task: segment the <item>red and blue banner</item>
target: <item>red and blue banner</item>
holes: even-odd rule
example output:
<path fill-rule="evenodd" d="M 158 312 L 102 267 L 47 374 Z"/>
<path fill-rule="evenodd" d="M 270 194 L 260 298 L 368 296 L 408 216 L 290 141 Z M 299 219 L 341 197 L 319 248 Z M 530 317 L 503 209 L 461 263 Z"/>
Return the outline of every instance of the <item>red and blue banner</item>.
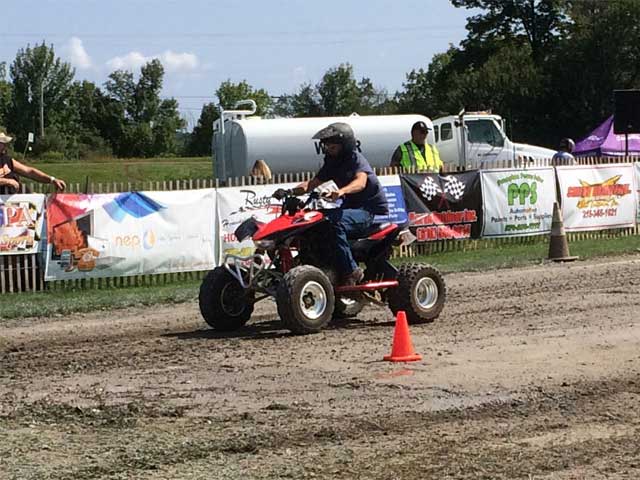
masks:
<path fill-rule="evenodd" d="M 215 189 L 150 192 L 134 192 L 90 195 L 82 194 L 60 194 L 50 197 L 47 208 L 47 259 L 45 280 L 56 280 L 107 277 L 205 270 L 215 267 L 216 236 L 215 213 Z"/>

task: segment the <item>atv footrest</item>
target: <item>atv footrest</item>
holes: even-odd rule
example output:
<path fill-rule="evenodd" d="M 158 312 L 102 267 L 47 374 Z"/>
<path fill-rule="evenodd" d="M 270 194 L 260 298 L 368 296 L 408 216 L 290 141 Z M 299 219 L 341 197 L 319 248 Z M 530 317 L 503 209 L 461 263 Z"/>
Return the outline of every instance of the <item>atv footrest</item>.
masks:
<path fill-rule="evenodd" d="M 399 284 L 397 280 L 388 280 L 384 281 L 368 282 L 363 284 L 344 286 L 339 286 L 334 289 L 338 293 L 352 292 L 363 291 L 372 291 L 389 288 L 397 287 Z"/>

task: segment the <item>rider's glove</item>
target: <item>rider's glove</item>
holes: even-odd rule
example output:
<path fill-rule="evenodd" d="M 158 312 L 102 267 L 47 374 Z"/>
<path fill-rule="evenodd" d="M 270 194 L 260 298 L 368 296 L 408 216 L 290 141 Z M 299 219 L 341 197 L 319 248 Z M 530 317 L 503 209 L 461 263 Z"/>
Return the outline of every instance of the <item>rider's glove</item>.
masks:
<path fill-rule="evenodd" d="M 272 195 L 273 198 L 277 200 L 281 200 L 287 196 L 288 193 L 289 195 L 291 191 L 280 188 L 279 187 Z"/>

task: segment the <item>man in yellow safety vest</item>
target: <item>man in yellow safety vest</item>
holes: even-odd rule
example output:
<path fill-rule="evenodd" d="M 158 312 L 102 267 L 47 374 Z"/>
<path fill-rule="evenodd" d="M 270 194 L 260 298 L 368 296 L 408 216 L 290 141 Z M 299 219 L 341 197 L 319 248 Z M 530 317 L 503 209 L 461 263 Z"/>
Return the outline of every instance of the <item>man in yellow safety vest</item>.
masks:
<path fill-rule="evenodd" d="M 398 146 L 393 154 L 390 165 L 392 167 L 401 167 L 405 169 L 414 168 L 419 171 L 435 173 L 441 173 L 443 166 L 437 147 L 426 142 L 429 128 L 424 121 L 419 121 L 414 123 L 411 129 L 411 133 L 412 139 Z"/>

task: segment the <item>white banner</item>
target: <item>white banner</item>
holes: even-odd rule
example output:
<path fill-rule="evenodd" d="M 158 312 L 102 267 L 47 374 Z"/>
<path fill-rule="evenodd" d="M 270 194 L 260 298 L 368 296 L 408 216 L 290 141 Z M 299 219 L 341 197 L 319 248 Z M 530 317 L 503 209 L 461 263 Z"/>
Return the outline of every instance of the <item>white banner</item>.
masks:
<path fill-rule="evenodd" d="M 565 231 L 579 231 L 629 227 L 635 225 L 637 205 L 634 172 L 632 164 L 616 164 L 612 165 L 577 166 L 557 167 L 557 172 L 562 199 L 562 209 Z"/>
<path fill-rule="evenodd" d="M 59 194 L 51 198 L 47 208 L 47 228 L 48 234 L 46 280 L 76 279 L 166 273 L 186 271 L 209 270 L 215 266 L 216 238 L 215 212 L 216 208 L 215 188 L 198 190 L 149 192 L 136 192 L 88 195 L 82 194 Z"/>
<path fill-rule="evenodd" d="M 511 237 L 537 235 L 549 233 L 551 229 L 554 202 L 556 198 L 556 191 L 555 174 L 553 168 L 533 168 L 525 170 L 504 169 L 498 170 L 481 171 L 481 179 L 484 214 L 483 229 L 482 237 Z"/>
<path fill-rule="evenodd" d="M 219 262 L 221 263 L 226 255 L 248 256 L 253 254 L 255 248 L 252 240 L 248 239 L 239 243 L 233 232 L 241 223 L 254 215 L 258 221 L 268 222 L 278 217 L 281 213 L 281 202 L 270 197 L 278 188 L 291 189 L 300 183 L 296 183 L 276 184 L 221 188 L 217 190 L 217 203 L 219 224 L 220 252 Z"/>
<path fill-rule="evenodd" d="M 41 237 L 43 232 L 45 195 L 39 194 L 17 194 L 13 195 L 0 195 L 0 255 L 37 253 Z"/>

